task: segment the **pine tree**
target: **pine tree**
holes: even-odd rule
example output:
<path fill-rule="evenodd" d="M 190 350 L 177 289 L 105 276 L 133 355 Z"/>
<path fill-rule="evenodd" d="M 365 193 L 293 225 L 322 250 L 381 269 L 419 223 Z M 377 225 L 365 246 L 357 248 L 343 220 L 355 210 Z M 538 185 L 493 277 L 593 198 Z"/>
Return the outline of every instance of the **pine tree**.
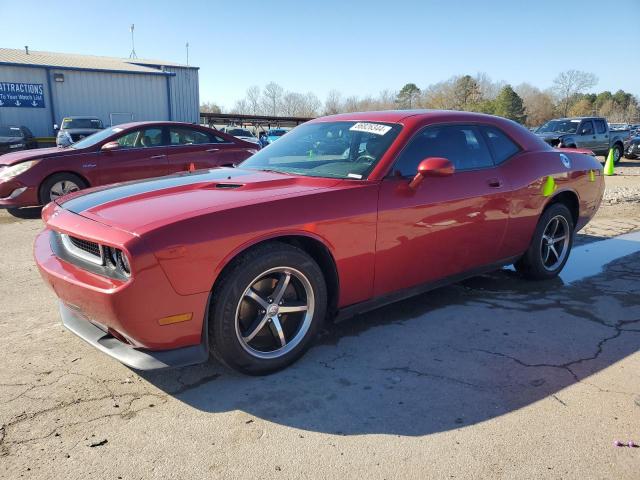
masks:
<path fill-rule="evenodd" d="M 406 108 L 410 109 L 416 106 L 416 101 L 421 92 L 419 88 L 413 83 L 408 83 L 401 89 L 397 96 L 396 103 L 399 104 L 400 108 L 406 109 Z"/>
<path fill-rule="evenodd" d="M 524 123 L 526 119 L 525 111 L 521 97 L 516 93 L 510 85 L 506 85 L 500 92 L 494 102 L 494 114 L 500 116 L 513 120 L 519 123 Z"/>

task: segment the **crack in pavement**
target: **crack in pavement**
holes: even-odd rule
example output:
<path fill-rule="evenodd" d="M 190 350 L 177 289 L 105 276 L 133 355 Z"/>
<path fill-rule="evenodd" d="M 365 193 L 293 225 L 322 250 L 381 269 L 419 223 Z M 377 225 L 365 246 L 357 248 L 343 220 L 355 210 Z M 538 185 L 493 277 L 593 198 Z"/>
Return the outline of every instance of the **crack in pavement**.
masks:
<path fill-rule="evenodd" d="M 407 366 L 403 367 L 394 367 L 379 369 L 381 371 L 396 372 L 400 372 L 413 374 L 419 377 L 427 377 L 435 379 L 443 380 L 475 388 L 479 390 L 487 390 L 487 387 L 451 377 L 443 375 L 436 374 L 418 371 Z M 497 387 L 491 387 L 492 389 Z"/>

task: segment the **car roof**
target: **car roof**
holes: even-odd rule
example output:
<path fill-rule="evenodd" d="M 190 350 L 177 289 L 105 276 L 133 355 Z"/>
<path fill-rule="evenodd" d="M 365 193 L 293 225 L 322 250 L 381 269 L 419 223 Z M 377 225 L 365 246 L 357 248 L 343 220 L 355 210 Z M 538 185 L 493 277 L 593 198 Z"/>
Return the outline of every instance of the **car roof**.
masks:
<path fill-rule="evenodd" d="M 336 121 L 369 121 L 393 123 L 399 123 L 406 119 L 410 118 L 414 121 L 423 120 L 436 120 L 440 117 L 446 117 L 448 121 L 474 121 L 491 119 L 496 120 L 495 116 L 481 113 L 450 110 L 420 109 L 412 110 L 393 110 L 345 113 L 322 117 L 310 121 L 309 123 Z"/>
<path fill-rule="evenodd" d="M 138 122 L 131 122 L 114 125 L 112 127 L 117 127 L 125 129 L 142 126 L 153 125 L 167 125 L 184 126 L 200 128 L 210 128 L 209 126 L 186 122 L 164 121 L 140 121 Z"/>

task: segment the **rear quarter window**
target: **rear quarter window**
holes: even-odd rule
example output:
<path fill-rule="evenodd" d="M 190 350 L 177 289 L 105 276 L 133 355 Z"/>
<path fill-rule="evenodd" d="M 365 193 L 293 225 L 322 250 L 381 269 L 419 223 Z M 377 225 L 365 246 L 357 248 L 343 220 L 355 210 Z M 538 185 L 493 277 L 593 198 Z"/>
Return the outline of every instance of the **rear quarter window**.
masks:
<path fill-rule="evenodd" d="M 520 151 L 520 147 L 503 132 L 497 128 L 485 126 L 486 127 L 482 127 L 494 156 L 496 165 L 502 163 L 516 154 Z"/>

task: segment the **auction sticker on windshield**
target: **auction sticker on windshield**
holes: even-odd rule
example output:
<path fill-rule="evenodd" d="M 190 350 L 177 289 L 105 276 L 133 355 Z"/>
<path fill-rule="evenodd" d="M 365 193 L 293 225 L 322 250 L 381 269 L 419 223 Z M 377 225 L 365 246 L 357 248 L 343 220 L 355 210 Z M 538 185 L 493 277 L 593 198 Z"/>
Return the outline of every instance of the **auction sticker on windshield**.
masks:
<path fill-rule="evenodd" d="M 352 126 L 349 130 L 352 131 L 356 131 L 376 134 L 379 135 L 384 135 L 391 130 L 392 127 L 390 126 L 380 124 L 363 122 L 358 122 Z"/>

